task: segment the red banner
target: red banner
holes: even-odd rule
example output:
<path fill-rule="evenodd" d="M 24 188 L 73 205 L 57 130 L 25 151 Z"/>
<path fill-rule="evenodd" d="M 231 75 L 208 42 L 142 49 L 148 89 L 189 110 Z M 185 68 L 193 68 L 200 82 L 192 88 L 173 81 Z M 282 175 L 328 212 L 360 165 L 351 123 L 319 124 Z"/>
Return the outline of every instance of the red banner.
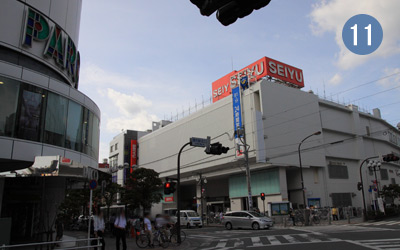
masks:
<path fill-rule="evenodd" d="M 131 140 L 131 163 L 130 161 L 131 165 L 130 170 L 131 174 L 133 171 L 132 165 L 133 167 L 133 165 L 137 165 L 137 140 Z"/>
<path fill-rule="evenodd" d="M 174 201 L 173 197 L 165 197 L 165 202 L 173 202 Z"/>

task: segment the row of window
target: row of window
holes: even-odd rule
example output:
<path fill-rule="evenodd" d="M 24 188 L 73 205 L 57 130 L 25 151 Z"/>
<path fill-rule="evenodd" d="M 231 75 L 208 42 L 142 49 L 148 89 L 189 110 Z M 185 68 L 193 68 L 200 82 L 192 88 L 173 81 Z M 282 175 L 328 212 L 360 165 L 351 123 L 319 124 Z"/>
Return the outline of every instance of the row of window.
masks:
<path fill-rule="evenodd" d="M 347 166 L 343 165 L 328 165 L 328 171 L 330 180 L 331 179 L 349 179 L 348 169 Z M 380 169 L 380 179 L 383 180 L 389 180 L 388 171 L 387 169 Z M 374 173 L 371 169 L 369 172 L 369 173 L 371 176 L 375 174 Z"/>
<path fill-rule="evenodd" d="M 5 136 L 45 143 L 70 149 L 84 153 L 94 157 L 98 159 L 99 143 L 99 118 L 86 108 L 77 103 L 57 94 L 35 86 L 4 77 L 0 76 L 0 99 L 2 103 L 0 111 L 0 136 Z"/>
<path fill-rule="evenodd" d="M 114 150 L 115 147 L 115 150 L 118 150 L 118 143 L 117 143 L 113 146 L 114 145 L 110 146 L 110 152 L 111 154 Z"/>

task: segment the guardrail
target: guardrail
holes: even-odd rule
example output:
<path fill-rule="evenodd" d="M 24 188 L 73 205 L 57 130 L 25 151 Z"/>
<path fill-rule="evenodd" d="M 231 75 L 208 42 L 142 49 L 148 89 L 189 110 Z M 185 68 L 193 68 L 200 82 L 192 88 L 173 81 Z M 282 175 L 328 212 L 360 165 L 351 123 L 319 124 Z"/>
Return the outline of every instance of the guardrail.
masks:
<path fill-rule="evenodd" d="M 46 242 L 32 243 L 23 244 L 9 245 L 4 245 L 0 246 L 0 250 L 5 250 L 15 248 L 28 249 L 28 247 L 33 247 L 50 245 L 64 243 L 73 242 L 77 243 L 78 242 L 88 242 L 88 244 L 84 246 L 78 246 L 62 248 L 56 248 L 59 250 L 68 250 L 81 249 L 85 249 L 97 247 L 101 247 L 102 245 L 100 241 L 101 238 L 91 238 L 87 239 L 77 239 L 73 240 L 57 241 Z M 96 245 L 90 245 L 90 243 L 96 239 L 97 243 Z"/>

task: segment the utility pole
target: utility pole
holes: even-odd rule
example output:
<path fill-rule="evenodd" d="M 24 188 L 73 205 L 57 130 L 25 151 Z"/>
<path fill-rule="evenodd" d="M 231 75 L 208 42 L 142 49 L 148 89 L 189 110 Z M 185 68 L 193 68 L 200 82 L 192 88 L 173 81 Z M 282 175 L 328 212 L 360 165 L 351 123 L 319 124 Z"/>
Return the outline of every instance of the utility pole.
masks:
<path fill-rule="evenodd" d="M 247 184 L 248 198 L 248 207 L 249 211 L 253 211 L 252 193 L 251 190 L 251 176 L 249 164 L 249 156 L 248 147 L 246 141 L 246 135 L 244 125 L 243 127 L 243 138 L 245 150 L 244 152 L 245 156 L 246 177 Z"/>

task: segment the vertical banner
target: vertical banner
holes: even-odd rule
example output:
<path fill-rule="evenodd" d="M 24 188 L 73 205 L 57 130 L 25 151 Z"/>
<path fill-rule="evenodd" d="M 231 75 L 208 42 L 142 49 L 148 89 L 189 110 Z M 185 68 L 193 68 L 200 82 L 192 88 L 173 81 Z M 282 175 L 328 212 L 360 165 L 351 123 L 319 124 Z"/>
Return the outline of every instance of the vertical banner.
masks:
<path fill-rule="evenodd" d="M 235 154 L 236 158 L 240 158 L 244 157 L 243 150 L 244 152 L 244 146 L 239 137 L 237 131 L 239 128 L 242 129 L 242 119 L 241 102 L 241 98 L 240 87 L 238 86 L 232 90 L 232 94 L 233 112 L 234 129 L 235 133 L 235 142 L 236 152 Z"/>
<path fill-rule="evenodd" d="M 133 165 L 137 165 L 137 140 L 131 140 L 131 154 L 130 169 L 130 173 L 134 172 L 133 171 L 132 165 L 133 167 Z"/>

